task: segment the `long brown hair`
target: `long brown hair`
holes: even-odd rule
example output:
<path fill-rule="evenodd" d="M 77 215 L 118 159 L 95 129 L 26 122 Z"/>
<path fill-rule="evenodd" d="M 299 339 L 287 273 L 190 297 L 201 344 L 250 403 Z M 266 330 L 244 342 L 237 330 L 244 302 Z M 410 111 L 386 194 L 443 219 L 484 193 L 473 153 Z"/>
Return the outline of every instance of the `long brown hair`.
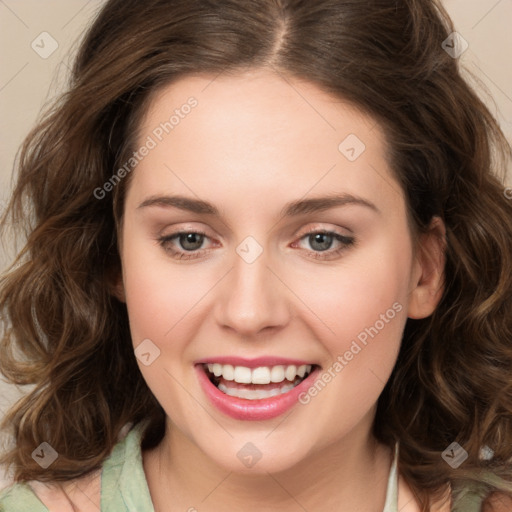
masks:
<path fill-rule="evenodd" d="M 475 482 L 484 496 L 497 489 L 512 492 L 512 203 L 504 194 L 503 178 L 510 149 L 494 118 L 461 75 L 458 62 L 441 45 L 455 29 L 440 3 L 430 0 L 260 0 L 148 0 L 108 0 L 82 42 L 67 91 L 28 136 L 19 155 L 17 184 L 2 224 L 4 234 L 12 223 L 27 242 L 0 282 L 0 307 L 4 329 L 0 345 L 0 370 L 12 383 L 35 385 L 6 415 L 2 427 L 13 435 L 16 445 L 1 461 L 13 466 L 16 480 L 64 481 L 101 467 L 126 423 L 151 419 L 144 447 L 154 446 L 162 439 L 165 414 L 144 381 L 134 359 L 125 305 L 112 296 L 111 286 L 120 269 L 117 235 L 130 173 L 99 200 L 95 194 L 132 155 L 141 118 L 156 90 L 188 74 L 233 72 L 253 67 L 269 67 L 280 74 L 302 78 L 355 105 L 379 121 L 387 134 L 390 164 L 404 190 L 415 232 L 425 231 L 434 215 L 447 224 L 445 290 L 437 310 L 428 319 L 407 321 L 397 364 L 378 402 L 373 434 L 389 446 L 400 440 L 399 468 L 427 512 L 431 498 L 452 488 L 455 505 L 465 486 Z M 45 440 L 60 454 L 57 460 L 44 471 L 30 455 Z M 454 441 L 467 451 L 468 459 L 456 469 L 446 463 L 441 454 Z M 479 456 L 484 445 L 494 450 L 492 459 Z"/>

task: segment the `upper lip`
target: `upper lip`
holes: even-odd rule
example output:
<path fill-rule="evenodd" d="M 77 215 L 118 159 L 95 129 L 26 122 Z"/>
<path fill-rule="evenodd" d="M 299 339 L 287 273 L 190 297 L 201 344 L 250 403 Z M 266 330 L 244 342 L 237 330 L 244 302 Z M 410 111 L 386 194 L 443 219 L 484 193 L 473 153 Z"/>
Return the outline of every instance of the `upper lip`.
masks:
<path fill-rule="evenodd" d="M 309 361 L 273 356 L 264 356 L 256 358 L 248 359 L 240 357 L 228 356 L 218 356 L 216 357 L 209 357 L 198 360 L 195 364 L 201 364 L 216 363 L 224 365 L 241 366 L 250 368 L 254 368 L 266 366 L 275 366 L 279 365 L 288 366 L 314 365 L 315 363 Z"/>

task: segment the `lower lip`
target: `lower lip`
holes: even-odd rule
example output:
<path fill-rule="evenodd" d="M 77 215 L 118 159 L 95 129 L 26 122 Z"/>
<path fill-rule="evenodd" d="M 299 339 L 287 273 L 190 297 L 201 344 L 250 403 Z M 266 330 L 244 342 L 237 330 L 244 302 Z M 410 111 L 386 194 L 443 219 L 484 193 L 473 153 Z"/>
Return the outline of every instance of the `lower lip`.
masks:
<path fill-rule="evenodd" d="M 199 381 L 206 395 L 214 406 L 223 413 L 238 420 L 261 421 L 268 420 L 280 416 L 293 407 L 298 401 L 299 396 L 309 388 L 314 380 L 319 371 L 318 367 L 313 370 L 310 375 L 299 384 L 289 391 L 277 396 L 264 399 L 252 400 L 242 399 L 230 396 L 219 390 L 209 379 L 201 365 L 196 365 Z"/>

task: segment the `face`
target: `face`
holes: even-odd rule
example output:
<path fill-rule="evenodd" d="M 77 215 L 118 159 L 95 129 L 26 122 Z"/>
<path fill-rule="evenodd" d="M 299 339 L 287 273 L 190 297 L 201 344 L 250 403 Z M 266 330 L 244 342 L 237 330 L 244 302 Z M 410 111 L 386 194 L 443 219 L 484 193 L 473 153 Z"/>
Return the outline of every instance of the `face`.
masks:
<path fill-rule="evenodd" d="M 126 196 L 120 246 L 123 272 L 120 292 L 127 305 L 133 342 L 141 372 L 168 416 L 168 436 L 186 441 L 191 450 L 232 471 L 246 471 L 241 456 L 262 456 L 253 471 L 274 471 L 289 469 L 336 446 L 350 446 L 368 438 L 378 398 L 393 369 L 407 316 L 427 316 L 438 298 L 412 241 L 403 192 L 388 166 L 384 135 L 376 122 L 345 102 L 324 93 L 317 86 L 259 70 L 235 76 L 186 77 L 156 94 L 141 127 L 136 167 Z"/>

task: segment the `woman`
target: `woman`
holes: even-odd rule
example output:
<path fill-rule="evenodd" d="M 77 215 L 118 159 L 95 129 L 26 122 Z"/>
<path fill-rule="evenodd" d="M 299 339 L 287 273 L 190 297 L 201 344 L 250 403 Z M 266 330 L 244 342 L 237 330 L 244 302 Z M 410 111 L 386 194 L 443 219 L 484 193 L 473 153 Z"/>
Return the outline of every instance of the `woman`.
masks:
<path fill-rule="evenodd" d="M 350 1 L 147 1 L 107 1 L 80 48 L 69 92 L 26 141 L 20 158 L 18 183 L 9 210 L 13 220 L 28 223 L 27 246 L 1 284 L 1 307 L 12 327 L 3 334 L 1 370 L 10 381 L 36 386 L 3 420 L 17 444 L 3 459 L 14 466 L 16 485 L 3 493 L 0 503 L 7 510 L 315 510 L 452 511 L 505 510 L 512 490 L 511 301 L 512 207 L 501 184 L 509 149 L 494 119 L 459 74 L 457 62 L 442 46 L 454 30 L 440 4 L 425 0 L 356 2 Z M 21 211 L 27 199 L 33 212 L 32 223 Z"/>

